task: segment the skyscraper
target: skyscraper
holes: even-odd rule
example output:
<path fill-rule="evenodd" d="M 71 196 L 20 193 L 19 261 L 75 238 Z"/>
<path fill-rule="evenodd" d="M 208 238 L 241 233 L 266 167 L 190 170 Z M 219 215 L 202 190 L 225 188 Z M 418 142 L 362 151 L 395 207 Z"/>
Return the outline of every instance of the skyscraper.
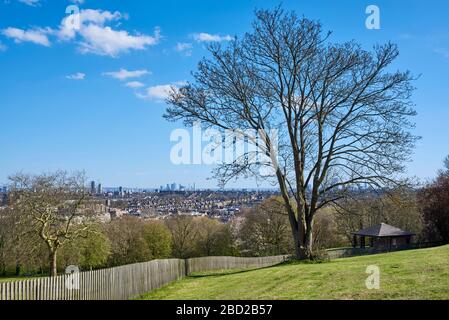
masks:
<path fill-rule="evenodd" d="M 90 192 L 92 195 L 96 193 L 96 185 L 95 181 L 91 181 L 90 186 Z"/>

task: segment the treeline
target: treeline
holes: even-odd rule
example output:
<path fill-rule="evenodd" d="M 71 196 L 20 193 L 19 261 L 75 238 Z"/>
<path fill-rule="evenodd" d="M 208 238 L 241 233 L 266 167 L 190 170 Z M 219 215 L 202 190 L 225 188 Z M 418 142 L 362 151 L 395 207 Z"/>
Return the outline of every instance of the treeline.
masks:
<path fill-rule="evenodd" d="M 57 265 L 58 272 L 63 272 L 68 265 L 76 265 L 82 270 L 88 270 L 147 261 L 154 259 L 199 257 L 204 256 L 239 256 L 240 252 L 229 224 L 225 224 L 218 221 L 203 217 L 178 216 L 165 220 L 146 221 L 136 217 L 126 216 L 107 223 L 96 223 L 90 226 L 91 230 L 86 236 L 76 238 L 64 244 L 58 252 Z M 50 274 L 48 247 L 35 232 L 23 232 L 13 209 L 0 210 L 0 271 L 1 276 L 13 275 Z"/>

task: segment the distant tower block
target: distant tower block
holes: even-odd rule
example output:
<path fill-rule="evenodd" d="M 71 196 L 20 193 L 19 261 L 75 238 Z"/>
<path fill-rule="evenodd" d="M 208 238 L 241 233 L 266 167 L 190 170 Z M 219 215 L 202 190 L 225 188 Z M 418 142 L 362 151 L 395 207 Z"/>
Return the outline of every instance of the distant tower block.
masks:
<path fill-rule="evenodd" d="M 96 192 L 96 185 L 95 181 L 91 181 L 90 186 L 90 192 L 91 194 L 95 194 Z"/>

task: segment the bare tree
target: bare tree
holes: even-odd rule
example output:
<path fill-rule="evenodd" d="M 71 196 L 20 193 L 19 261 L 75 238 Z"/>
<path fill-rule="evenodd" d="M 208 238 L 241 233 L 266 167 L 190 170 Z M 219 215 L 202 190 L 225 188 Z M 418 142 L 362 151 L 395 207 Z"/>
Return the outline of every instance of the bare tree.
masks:
<path fill-rule="evenodd" d="M 31 225 L 26 218 L 22 215 L 20 211 L 12 207 L 8 207 L 4 209 L 0 209 L 0 273 L 5 273 L 7 265 L 13 265 L 16 271 L 14 275 L 19 276 L 25 264 L 26 265 L 33 264 L 32 261 L 38 254 L 41 248 L 41 246 L 36 245 L 36 235 L 33 231 Z"/>
<path fill-rule="evenodd" d="M 195 244 L 197 240 L 198 235 L 198 231 L 195 219 L 190 216 L 176 216 L 167 220 L 167 225 L 172 235 L 172 252 L 174 257 L 179 258 L 190 258 L 194 253 L 195 248 Z"/>
<path fill-rule="evenodd" d="M 414 126 L 410 119 L 415 113 L 410 99 L 413 88 L 411 84 L 413 78 L 409 72 L 392 71 L 390 65 L 398 55 L 398 48 L 391 43 L 376 46 L 368 52 L 355 42 L 336 44 L 329 42 L 330 33 L 324 34 L 320 23 L 299 17 L 294 12 L 284 12 L 280 7 L 272 11 L 257 10 L 252 32 L 245 34 L 241 40 L 237 38 L 225 47 L 217 43 L 209 46 L 211 57 L 200 61 L 193 82 L 171 92 L 165 117 L 172 121 L 183 120 L 186 126 L 200 121 L 204 127 L 238 131 L 255 130 L 264 143 L 256 143 L 258 152 L 270 155 L 273 174 L 260 174 L 264 162 L 253 161 L 250 152 L 230 163 L 217 166 L 216 175 L 225 182 L 240 175 L 251 175 L 271 180 L 278 184 L 288 213 L 298 258 L 305 259 L 312 255 L 312 232 L 315 213 L 321 208 L 344 196 L 344 189 L 356 185 L 380 187 L 393 182 L 396 175 L 401 172 L 416 138 L 408 131 Z M 271 130 L 277 130 L 279 139 L 278 147 L 273 140 Z M 250 144 L 255 140 L 248 138 Z"/>
<path fill-rule="evenodd" d="M 445 158 L 444 163 L 445 169 L 440 170 L 436 178 L 432 181 L 426 184 L 418 193 L 418 202 L 424 225 L 424 235 L 426 240 L 435 241 L 444 241 L 445 243 L 449 243 L 449 156 Z"/>
<path fill-rule="evenodd" d="M 416 197 L 416 191 L 411 188 L 396 188 L 382 194 L 378 194 L 368 191 L 360 192 L 349 199 L 345 199 L 341 201 L 334 211 L 334 216 L 340 233 L 345 235 L 350 244 L 353 239 L 352 233 L 364 228 L 379 224 L 383 222 L 420 235 L 423 228 Z"/>
<path fill-rule="evenodd" d="M 146 243 L 144 228 L 145 230 L 145 225 L 142 220 L 136 217 L 129 216 L 125 216 L 119 219 L 115 219 L 106 226 L 106 232 L 111 243 L 111 255 L 109 258 L 109 264 L 112 266 L 122 265 L 148 261 L 152 259 L 151 248 L 147 242 Z"/>
<path fill-rule="evenodd" d="M 278 197 L 271 197 L 264 201 L 264 202 L 248 211 L 244 216 L 244 221 L 242 226 L 239 231 L 239 236 L 242 242 L 242 249 L 254 256 L 262 256 L 288 254 L 292 253 L 293 248 L 292 237 L 289 231 L 289 222 L 286 210 L 282 199 Z"/>
<path fill-rule="evenodd" d="M 447 156 L 446 156 L 443 162 L 444 164 L 444 170 L 449 171 L 449 155 Z"/>
<path fill-rule="evenodd" d="M 219 248 L 220 242 L 221 239 L 217 236 L 221 233 L 220 232 L 224 225 L 220 222 L 206 217 L 201 217 L 197 219 L 196 224 L 197 233 L 195 241 L 196 249 L 196 256 L 213 256 L 217 248 Z"/>
<path fill-rule="evenodd" d="M 70 175 L 63 171 L 59 172 L 34 176 L 23 174 L 17 174 L 10 177 L 12 205 L 15 209 L 19 210 L 23 216 L 27 218 L 40 238 L 45 244 L 48 250 L 51 275 L 56 277 L 57 273 L 57 255 L 60 248 L 67 242 L 72 241 L 80 237 L 86 237 L 91 230 L 91 218 L 94 212 L 87 203 L 88 197 L 88 193 L 86 189 L 85 178 L 83 173 L 78 173 Z"/>

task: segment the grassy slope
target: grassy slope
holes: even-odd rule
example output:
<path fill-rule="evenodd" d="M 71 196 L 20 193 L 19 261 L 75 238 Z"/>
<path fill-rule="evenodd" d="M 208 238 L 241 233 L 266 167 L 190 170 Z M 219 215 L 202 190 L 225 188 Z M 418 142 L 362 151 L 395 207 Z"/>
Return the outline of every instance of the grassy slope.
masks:
<path fill-rule="evenodd" d="M 207 299 L 212 300 L 241 299 L 449 299 L 449 246 L 442 247 L 349 258 L 335 260 L 331 262 L 318 264 L 290 263 L 264 269 L 207 276 L 191 276 L 175 282 L 141 297 L 145 299 Z M 378 265 L 381 271 L 380 290 L 368 290 L 365 285 L 365 281 L 368 276 L 365 272 L 367 265 Z"/>

